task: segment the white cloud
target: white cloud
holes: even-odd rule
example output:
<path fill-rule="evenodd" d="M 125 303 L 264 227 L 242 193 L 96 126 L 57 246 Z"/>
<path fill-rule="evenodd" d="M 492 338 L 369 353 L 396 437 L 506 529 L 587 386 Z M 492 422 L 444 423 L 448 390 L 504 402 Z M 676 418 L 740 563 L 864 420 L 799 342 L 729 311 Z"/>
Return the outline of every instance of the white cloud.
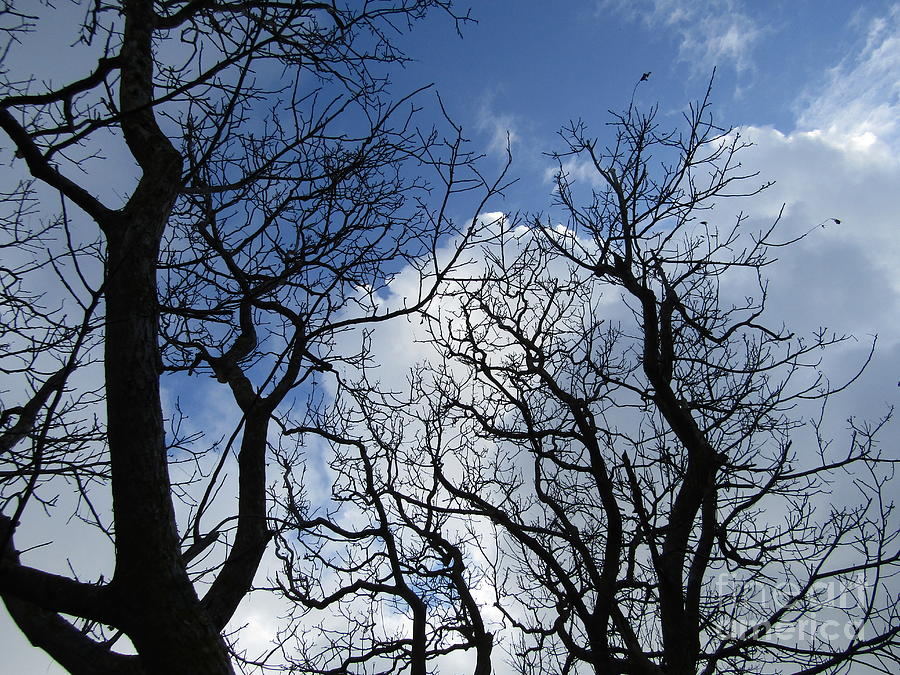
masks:
<path fill-rule="evenodd" d="M 832 405 L 830 424 L 836 438 L 843 439 L 843 421 L 854 415 L 867 419 L 881 415 L 896 398 L 896 382 L 900 374 L 900 280 L 895 263 L 900 256 L 900 243 L 896 234 L 900 226 L 900 161 L 885 162 L 880 142 L 869 146 L 833 143 L 835 134 L 800 132 L 782 134 L 771 129 L 745 129 L 758 143 L 745 158 L 746 164 L 778 182 L 748 205 L 748 211 L 765 219 L 785 205 L 782 233 L 786 238 L 815 228 L 809 236 L 794 246 L 776 251 L 780 261 L 767 270 L 770 281 L 770 316 L 784 321 L 800 335 L 808 335 L 822 325 L 840 334 L 854 335 L 852 339 L 826 353 L 822 369 L 836 384 L 852 376 L 867 357 L 874 336 L 879 336 L 873 361 L 859 382 Z M 897 424 L 885 430 L 882 442 L 888 447 L 897 440 Z"/>
<path fill-rule="evenodd" d="M 875 267 L 891 268 L 900 254 L 900 244 L 896 236 L 900 203 L 896 188 L 900 183 L 900 161 L 887 153 L 887 143 L 877 136 L 869 135 L 870 142 L 859 142 L 859 136 L 841 131 L 797 131 L 786 134 L 772 128 L 747 127 L 741 131 L 757 143 L 743 158 L 745 166 L 760 172 L 762 178 L 776 180 L 775 185 L 750 203 L 747 210 L 764 217 L 772 217 L 785 205 L 785 226 L 793 235 L 820 223 L 824 225 L 804 246 L 836 244 L 846 247 L 860 246 Z M 825 222 L 836 217 L 841 223 Z"/>

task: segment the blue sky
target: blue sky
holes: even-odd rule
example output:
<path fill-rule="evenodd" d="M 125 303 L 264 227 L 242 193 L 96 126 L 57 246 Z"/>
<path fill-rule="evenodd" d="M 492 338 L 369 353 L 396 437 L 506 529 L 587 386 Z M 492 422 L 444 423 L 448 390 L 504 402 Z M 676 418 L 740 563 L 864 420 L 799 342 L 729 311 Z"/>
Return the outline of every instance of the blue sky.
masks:
<path fill-rule="evenodd" d="M 898 400 L 900 373 L 900 279 L 896 271 L 900 247 L 900 3 L 882 0 L 857 3 L 838 0 L 637 0 L 575 0 L 550 3 L 537 0 L 495 0 L 476 3 L 460 40 L 448 18 L 435 14 L 397 41 L 414 61 L 391 75 L 396 95 L 433 82 L 453 119 L 463 126 L 476 149 L 487 154 L 486 167 L 500 167 L 502 141 L 510 134 L 514 159 L 511 175 L 519 181 L 490 211 L 543 211 L 550 203 L 549 159 L 541 153 L 560 148 L 554 134 L 568 120 L 581 117 L 602 137 L 609 109 L 624 109 L 632 95 L 640 108 L 659 103 L 661 122 L 675 125 L 686 103 L 701 96 L 715 67 L 714 112 L 721 125 L 737 127 L 757 145 L 745 154 L 746 167 L 777 183 L 770 191 L 739 205 L 754 218 L 765 222 L 785 207 L 784 230 L 795 233 L 830 218 L 840 218 L 843 226 L 829 226 L 784 255 L 780 265 L 771 269 L 773 322 L 787 321 L 801 331 L 827 325 L 860 338 L 839 348 L 829 365 L 837 376 L 850 372 L 868 350 L 871 335 L 879 335 L 875 361 L 856 388 L 836 400 L 832 415 L 836 431 L 848 415 L 876 416 Z M 0 648 L 10 672 L 62 673 L 26 643 L 6 617 L 0 615 Z M 34 34 L 43 41 L 28 45 L 36 73 L 59 62 L 59 38 L 55 30 Z M 410 338 L 406 324 L 386 329 L 381 340 L 399 355 Z M 262 640 L 271 617 L 258 607 L 240 619 L 248 621 Z M 900 434 L 895 423 L 885 433 L 885 446 L 897 448 Z M 408 363 L 398 355 L 385 366 L 401 374 Z M 425 93 L 423 123 L 434 111 L 433 96 Z M 642 72 L 653 75 L 634 89 Z"/>

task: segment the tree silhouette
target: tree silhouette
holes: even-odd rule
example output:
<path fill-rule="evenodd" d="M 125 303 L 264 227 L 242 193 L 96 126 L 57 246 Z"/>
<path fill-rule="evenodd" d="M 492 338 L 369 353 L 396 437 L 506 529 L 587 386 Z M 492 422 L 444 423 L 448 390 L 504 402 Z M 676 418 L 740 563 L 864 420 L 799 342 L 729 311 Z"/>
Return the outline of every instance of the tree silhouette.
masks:
<path fill-rule="evenodd" d="M 81 78 L 60 86 L 45 74 L 3 72 L 0 124 L 28 177 L 4 197 L 4 248 L 14 256 L 3 270 L 3 371 L 11 382 L 4 394 L 0 595 L 27 638 L 73 673 L 140 672 L 232 673 L 232 655 L 222 632 L 253 585 L 264 553 L 276 530 L 266 471 L 273 420 L 290 419 L 290 409 L 341 363 L 362 357 L 333 349 L 341 331 L 411 313 L 427 303 L 471 237 L 446 213 L 456 195 L 493 191 L 474 169 L 458 130 L 418 129 L 410 97 L 389 101 L 380 67 L 405 59 L 388 39 L 434 8 L 463 23 L 444 0 L 362 3 L 126 0 L 90 3 L 77 37 L 81 56 L 94 59 Z M 69 494 L 77 496 L 76 516 L 98 527 L 114 548 L 114 572 L 85 581 L 29 566 L 16 546 L 25 514 Z M 238 408 L 229 439 L 203 439 L 174 407 L 165 420 L 160 388 L 203 389 L 212 375 Z M 119 199 L 94 186 L 89 175 L 103 170 L 102 155 L 124 151 L 136 164 L 134 186 Z M 391 311 L 380 310 L 376 296 L 398 269 L 412 261 L 422 280 L 417 295 Z M 9 48 L 40 27 L 40 17 L 6 2 L 3 11 Z M 431 253 L 451 233 L 460 247 L 439 261 Z M 230 471 L 237 472 L 234 500 L 225 503 L 220 494 Z M 136 656 L 114 650 L 122 634 L 131 640 Z"/>
<path fill-rule="evenodd" d="M 650 113 L 631 107 L 613 119 L 614 139 L 605 147 L 578 121 L 563 129 L 555 190 L 556 210 L 545 216 L 509 218 L 503 242 L 486 248 L 482 272 L 455 283 L 429 315 L 430 337 L 444 364 L 420 371 L 406 409 L 415 411 L 419 426 L 413 444 L 428 451 L 433 487 L 432 509 L 495 528 L 500 534 L 482 557 L 504 623 L 515 630 L 517 672 L 675 673 L 838 672 L 859 662 L 886 673 L 898 664 L 896 588 L 898 529 L 889 486 L 897 460 L 881 454 L 876 436 L 889 417 L 868 424 L 850 420 L 850 439 L 843 445 L 822 436 L 827 399 L 850 382 L 832 385 L 821 371 L 820 352 L 849 338 L 822 330 L 805 339 L 766 319 L 766 270 L 776 250 L 793 242 L 778 240 L 778 221 L 756 232 L 743 214 L 731 223 L 715 223 L 727 197 L 752 196 L 766 187 L 740 168 L 741 134 L 717 127 L 709 117 L 709 92 L 687 112 L 682 130 L 666 131 Z M 815 401 L 822 405 L 811 426 L 804 421 Z"/>
<path fill-rule="evenodd" d="M 100 0 L 90 4 L 77 36 L 78 53 L 90 61 L 82 77 L 60 85 L 48 74 L 14 73 L 14 46 L 42 28 L 40 14 L 8 0 L 0 11 L 6 31 L 0 117 L 21 181 L 3 190 L 0 438 L 0 597 L 25 636 L 72 673 L 230 673 L 237 667 L 317 673 L 378 672 L 424 675 L 464 653 L 475 675 L 496 671 L 506 649 L 520 673 L 838 672 L 857 663 L 887 672 L 897 665 L 897 527 L 890 492 L 895 462 L 880 451 L 877 434 L 888 418 L 851 425 L 844 447 L 826 436 L 823 422 L 829 397 L 854 380 L 833 385 L 820 371 L 822 351 L 847 339 L 824 330 L 805 338 L 766 318 L 766 272 L 775 251 L 805 238 L 779 239 L 778 222 L 757 232 L 743 215 L 725 224 L 714 206 L 765 189 L 740 167 L 741 136 L 710 121 L 709 91 L 674 132 L 632 106 L 612 120 L 613 141 L 605 147 L 578 121 L 563 129 L 552 211 L 539 216 L 484 216 L 506 178 L 486 179 L 461 133 L 445 113 L 438 128 L 417 127 L 417 93 L 390 99 L 385 69 L 406 59 L 391 40 L 431 10 L 464 24 L 449 0 L 334 2 L 218 0 Z M 42 510 L 59 529 L 74 520 L 90 525 L 111 556 L 82 578 L 33 563 L 43 530 L 29 528 Z M 242 601 L 257 590 L 285 601 L 275 647 L 260 657 L 246 652 L 232 630 Z M 382 374 L 375 327 L 401 319 L 434 350 L 398 387 Z M 124 155 L 135 169 L 127 190 L 109 189 L 107 157 Z"/>

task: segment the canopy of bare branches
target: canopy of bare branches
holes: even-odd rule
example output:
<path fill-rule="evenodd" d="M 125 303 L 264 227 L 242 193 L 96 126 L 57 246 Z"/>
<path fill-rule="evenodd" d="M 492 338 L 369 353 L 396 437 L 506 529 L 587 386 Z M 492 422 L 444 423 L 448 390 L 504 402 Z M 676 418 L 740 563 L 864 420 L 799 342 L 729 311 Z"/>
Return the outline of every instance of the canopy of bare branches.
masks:
<path fill-rule="evenodd" d="M 389 71 L 407 58 L 393 42 L 428 13 L 443 15 L 452 32 L 471 20 L 448 0 L 321 2 L 265 0 L 97 0 L 82 6 L 72 35 L 84 72 L 72 79 L 0 68 L 0 118 L 9 176 L 1 189 L 0 596 L 26 638 L 73 674 L 264 672 L 424 674 L 428 672 L 637 673 L 840 672 L 857 663 L 888 673 L 898 666 L 898 527 L 891 496 L 894 463 L 877 443 L 888 417 L 851 424 L 848 439 L 827 439 L 819 426 L 831 396 L 854 381 L 831 382 L 822 371 L 822 354 L 850 338 L 825 330 L 803 337 L 766 312 L 767 270 L 786 241 L 775 221 L 760 229 L 742 215 L 723 223 L 714 207 L 767 189 L 763 178 L 741 169 L 741 134 L 713 123 L 708 90 L 671 129 L 632 103 L 597 138 L 581 120 L 563 127 L 552 199 L 543 214 L 485 214 L 507 185 L 507 167 L 492 175 L 431 92 L 389 93 Z M 59 573 L 65 549 L 41 558 L 35 516 L 88 533 L 96 567 Z M 242 605 L 251 595 L 277 601 L 279 626 L 271 649 L 251 654 L 241 643 Z M 40 29 L 49 6 L 2 0 L 3 56 Z M 407 374 L 381 370 L 378 331 L 400 323 L 420 357 Z M 800 644 L 784 634 L 807 620 L 845 628 Z M 121 173 L 113 188 L 96 178 L 114 164 Z M 436 126 L 419 123 L 422 105 L 438 112 Z M 734 279 L 751 280 L 753 292 L 734 297 Z M 218 400 L 216 419 L 202 414 Z"/>

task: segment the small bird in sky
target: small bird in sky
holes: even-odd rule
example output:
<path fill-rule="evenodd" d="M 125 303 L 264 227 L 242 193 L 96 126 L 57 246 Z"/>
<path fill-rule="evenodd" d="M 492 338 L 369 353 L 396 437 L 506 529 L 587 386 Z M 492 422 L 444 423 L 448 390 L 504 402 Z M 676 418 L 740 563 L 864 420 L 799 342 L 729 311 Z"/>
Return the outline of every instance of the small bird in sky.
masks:
<path fill-rule="evenodd" d="M 646 81 L 648 80 L 651 75 L 651 71 L 647 71 L 649 72 L 644 72 L 640 79 L 641 82 Z"/>

